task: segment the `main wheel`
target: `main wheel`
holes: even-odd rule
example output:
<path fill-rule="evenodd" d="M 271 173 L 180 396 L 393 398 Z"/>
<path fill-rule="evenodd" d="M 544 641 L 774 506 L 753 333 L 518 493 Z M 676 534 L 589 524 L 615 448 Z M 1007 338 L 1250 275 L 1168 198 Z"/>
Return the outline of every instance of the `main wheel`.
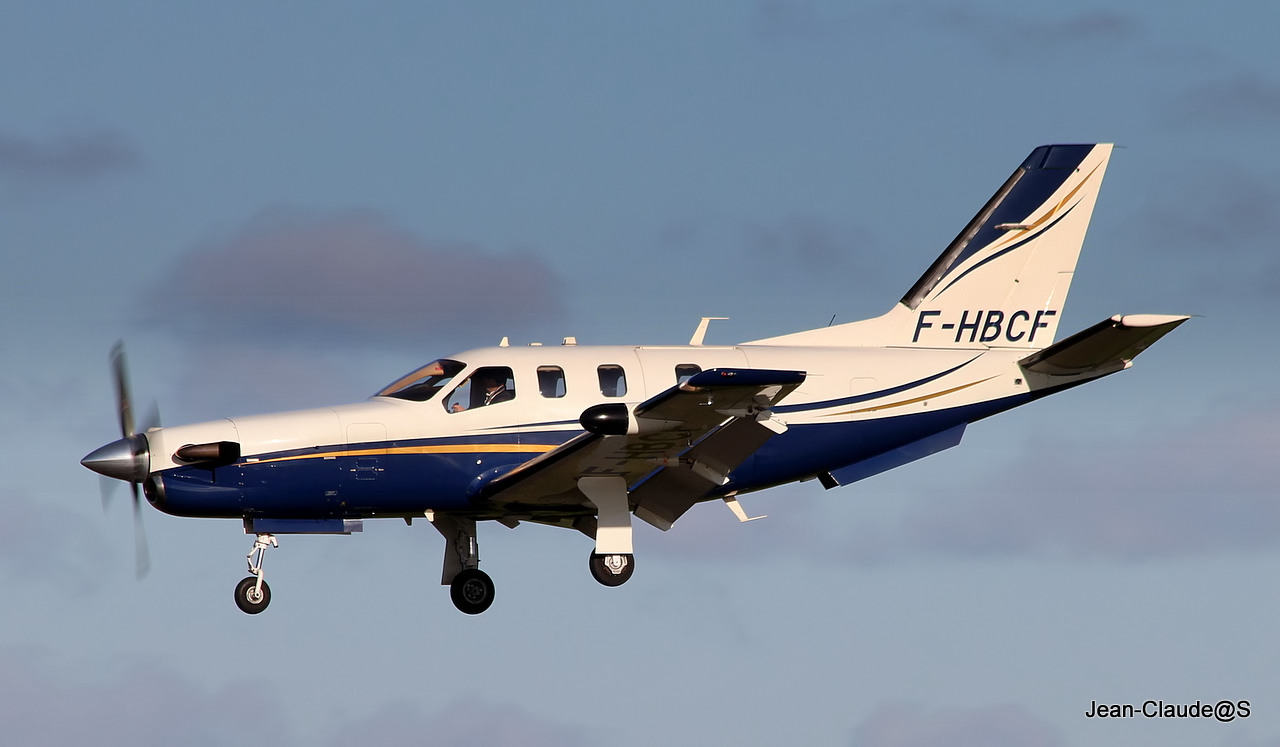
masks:
<path fill-rule="evenodd" d="M 490 577 L 482 571 L 473 568 L 461 571 L 452 581 L 450 591 L 452 600 L 456 607 L 463 613 L 473 615 L 482 613 L 490 607 L 494 599 L 495 587 Z"/>
<path fill-rule="evenodd" d="M 261 585 L 261 592 L 257 590 L 258 579 L 253 576 L 244 578 L 237 586 L 235 593 L 235 601 L 240 610 L 248 614 L 257 614 L 265 610 L 269 603 L 271 598 L 270 588 L 264 580 Z"/>
<path fill-rule="evenodd" d="M 622 585 L 632 576 L 635 567 L 634 556 L 630 554 L 598 554 L 593 552 L 590 557 L 589 565 L 592 576 L 601 584 L 612 587 Z"/>

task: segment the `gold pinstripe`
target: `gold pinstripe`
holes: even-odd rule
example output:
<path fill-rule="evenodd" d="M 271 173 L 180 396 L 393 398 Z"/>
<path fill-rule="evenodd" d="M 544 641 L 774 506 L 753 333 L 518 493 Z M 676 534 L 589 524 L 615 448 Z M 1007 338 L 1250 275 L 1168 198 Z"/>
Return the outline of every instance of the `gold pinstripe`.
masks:
<path fill-rule="evenodd" d="M 1101 165 L 1099 164 L 1074 188 L 1056 205 L 1046 213 L 1022 231 L 1009 232 L 1001 239 L 990 245 L 987 249 L 997 249 L 1003 244 L 1011 243 L 1016 240 L 1021 240 L 1026 236 L 1040 228 L 1060 212 L 1091 179 Z"/>
<path fill-rule="evenodd" d="M 249 458 L 248 464 L 260 464 L 312 459 L 347 457 L 412 454 L 505 453 L 543 453 L 553 450 L 556 446 L 540 444 L 451 444 L 428 446 L 412 446 L 370 449 L 350 450 L 260 459 Z"/>
<path fill-rule="evenodd" d="M 997 377 L 994 375 L 983 379 L 910 399 L 863 408 L 831 413 L 825 417 L 830 417 L 871 412 L 908 405 L 960 391 L 986 382 Z"/>

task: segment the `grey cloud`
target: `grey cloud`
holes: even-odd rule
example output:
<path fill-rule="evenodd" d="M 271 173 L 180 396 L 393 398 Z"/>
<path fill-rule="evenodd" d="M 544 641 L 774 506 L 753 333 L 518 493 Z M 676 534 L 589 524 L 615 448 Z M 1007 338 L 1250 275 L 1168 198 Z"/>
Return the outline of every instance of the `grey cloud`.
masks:
<path fill-rule="evenodd" d="M 41 182 L 71 182 L 91 179 L 132 169 L 141 163 L 141 156 L 125 136 L 109 129 L 67 135 L 42 141 L 11 134 L 0 133 L 0 177 L 18 183 Z"/>
<path fill-rule="evenodd" d="M 1241 167 L 1229 164 L 1187 165 L 1157 193 L 1136 222 L 1140 245 L 1152 247 L 1160 261 L 1151 271 L 1163 274 L 1182 274 L 1175 280 L 1191 290 L 1214 297 L 1241 298 L 1243 287 L 1263 296 L 1274 296 L 1280 276 L 1280 260 L 1275 256 L 1274 237 L 1280 230 L 1280 217 L 1273 207 L 1280 198 L 1280 190 L 1271 182 Z M 1191 273 L 1192 264 L 1169 256 L 1170 252 L 1190 256 L 1210 252 L 1222 259 L 1215 271 Z"/>
<path fill-rule="evenodd" d="M 0 648 L 0 723 L 5 724 L 5 743 L 28 745 L 59 745 L 112 743 L 148 746 L 232 744 L 244 739 L 244 720 L 228 716 L 244 712 L 245 692 L 253 692 L 253 727 L 265 734 L 280 735 L 279 704 L 261 687 L 239 683 L 211 689 L 193 682 L 173 670 L 143 659 L 117 663 L 109 677 L 94 679 L 83 676 L 84 667 L 71 667 L 39 651 Z M 293 743 L 287 739 L 276 744 Z"/>
<path fill-rule="evenodd" d="M 391 704 L 365 718 L 353 721 L 337 731 L 330 742 L 334 745 L 374 744 L 392 747 L 399 745 L 421 745 L 425 742 L 442 747 L 485 747 L 489 745 L 531 747 L 574 747 L 593 743 L 583 731 L 539 717 L 517 706 L 494 704 L 472 698 L 459 700 L 447 705 L 437 714 L 429 715 L 410 703 Z"/>
<path fill-rule="evenodd" d="M 1221 127 L 1259 126 L 1273 128 L 1280 125 L 1280 83 L 1254 73 L 1242 73 L 1204 82 L 1191 87 L 1166 106 L 1165 118 L 1181 124 Z"/>
<path fill-rule="evenodd" d="M 818 562 L 867 567 L 935 560 L 1012 558 L 1094 560 L 1126 564 L 1171 559 L 1280 549 L 1280 502 L 1276 502 L 1274 455 L 1280 448 L 1280 403 L 1119 443 L 1098 444 L 1087 440 L 1042 442 L 1008 464 L 992 464 L 988 476 L 950 482 L 927 461 L 900 469 L 916 470 L 921 480 L 909 494 L 900 489 L 876 499 L 903 502 L 893 517 L 872 519 L 848 506 L 847 501 L 868 500 L 878 492 L 871 481 L 826 492 L 784 487 L 741 497 L 749 513 L 770 515 L 768 520 L 740 526 L 722 506 L 695 506 L 672 531 L 650 541 L 655 555 L 672 559 L 750 560 L 799 554 Z"/>
<path fill-rule="evenodd" d="M 756 5 L 751 18 L 754 33 L 761 38 L 780 41 L 789 40 L 809 42 L 838 36 L 853 28 L 849 18 L 832 16 L 819 10 L 814 3 L 804 0 L 765 0 Z"/>
<path fill-rule="evenodd" d="M 277 344 L 336 340 L 348 345 L 397 343 L 430 339 L 475 339 L 475 335 L 522 330 L 560 317 L 559 279 L 545 262 L 530 252 L 499 254 L 470 243 L 427 241 L 398 228 L 376 213 L 356 211 L 318 214 L 279 210 L 262 214 L 230 238 L 207 243 L 183 255 L 146 298 L 146 320 L 193 341 L 215 340 Z"/>
<path fill-rule="evenodd" d="M 0 648 L 0 716 L 6 744 L 55 745 L 114 743 L 143 747 L 176 745 L 228 745 L 244 740 L 246 721 L 233 715 L 245 713 L 246 692 L 252 695 L 252 730 L 271 735 L 271 743 L 285 747 L 313 742 L 290 726 L 287 710 L 271 682 L 244 679 L 211 686 L 147 656 L 132 656 L 111 661 L 64 661 L 46 651 L 25 647 Z M 592 743 L 583 731 L 544 719 L 517 706 L 494 704 L 472 698 L 454 701 L 432 715 L 408 703 L 390 704 L 362 718 L 344 718 L 324 728 L 330 744 L 420 745 L 424 743 L 444 747 L 468 747 L 472 745 L 518 745 L 534 747 L 573 747 Z M 106 673 L 94 676 L 87 673 L 101 670 Z M 73 708 L 74 718 L 64 717 Z"/>
<path fill-rule="evenodd" d="M 67 593 L 84 594 L 101 587 L 106 580 L 112 554 L 100 529 L 81 514 L 53 504 L 39 502 L 22 493 L 10 491 L 0 495 L 3 511 L 0 515 L 0 575 L 9 577 L 12 582 L 35 583 L 54 586 Z M 89 491 L 83 498 L 96 506 L 99 500 L 95 491 Z"/>
<path fill-rule="evenodd" d="M 742 223 L 716 216 L 687 216 L 670 222 L 657 233 L 659 245 L 686 255 L 696 254 L 703 262 L 723 261 L 728 269 L 755 278 L 801 277 L 808 281 L 828 281 L 847 289 L 851 280 L 864 283 L 869 289 L 877 285 L 872 279 L 884 271 L 884 253 L 875 251 L 877 240 L 871 231 L 860 225 L 807 214 L 791 214 L 764 221 Z"/>
<path fill-rule="evenodd" d="M 923 14 L 924 20 L 946 30 L 979 40 L 992 51 L 1002 55 L 1034 48 L 1040 53 L 1086 45 L 1116 47 L 1132 41 L 1141 34 L 1141 25 L 1134 17 L 1106 10 L 1080 12 L 1050 20 L 1035 20 L 1009 13 L 998 13 L 962 5 L 943 4 L 932 6 L 918 6 L 909 12 Z"/>
<path fill-rule="evenodd" d="M 846 561 L 868 563 L 919 556 L 983 558 L 1008 556 L 1101 559 L 1119 562 L 1138 562 L 1177 557 L 1256 551 L 1280 546 L 1280 505 L 1275 499 L 1273 456 L 1280 447 L 1280 407 L 1273 406 L 1214 422 L 1201 423 L 1164 435 L 1122 444 L 1047 444 L 982 483 L 964 485 L 962 491 L 938 486 L 945 499 L 922 501 L 893 525 L 874 528 L 851 540 Z"/>
<path fill-rule="evenodd" d="M 905 704 L 890 704 L 879 708 L 857 728 L 851 744 L 856 747 L 1057 747 L 1064 743 L 1052 727 L 1021 706 L 1013 705 L 998 705 L 985 707 L 926 710 L 918 706 Z"/>
<path fill-rule="evenodd" d="M 800 270 L 818 275 L 826 275 L 835 270 L 847 270 L 851 264 L 850 257 L 862 254 L 872 254 L 864 249 L 871 239 L 865 231 L 837 227 L 824 220 L 810 216 L 791 215 L 772 225 L 757 224 L 746 227 L 743 231 L 745 251 L 755 262 Z"/>
<path fill-rule="evenodd" d="M 1107 10 L 1085 11 L 1047 20 L 948 2 L 908 4 L 890 3 L 861 7 L 854 11 L 834 12 L 808 0 L 766 0 L 756 5 L 751 19 L 756 36 L 772 40 L 795 40 L 809 42 L 875 32 L 890 27 L 930 27 L 973 40 L 1000 56 L 1032 50 L 1042 53 L 1087 45 L 1117 48 L 1138 38 L 1142 31 L 1141 23 L 1133 16 Z"/>

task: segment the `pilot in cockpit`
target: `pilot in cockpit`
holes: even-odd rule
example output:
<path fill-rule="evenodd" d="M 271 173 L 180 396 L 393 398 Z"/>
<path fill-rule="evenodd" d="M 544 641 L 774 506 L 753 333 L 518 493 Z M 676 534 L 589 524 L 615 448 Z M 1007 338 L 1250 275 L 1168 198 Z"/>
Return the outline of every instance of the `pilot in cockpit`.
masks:
<path fill-rule="evenodd" d="M 492 369 L 481 369 L 471 378 L 476 388 L 470 397 L 471 407 L 480 407 L 512 400 L 515 392 L 506 387 L 507 377 L 506 368 L 496 371 Z M 460 412 L 468 408 L 460 402 L 454 402 L 449 409 L 453 412 Z M 458 389 L 465 389 L 465 384 Z"/>

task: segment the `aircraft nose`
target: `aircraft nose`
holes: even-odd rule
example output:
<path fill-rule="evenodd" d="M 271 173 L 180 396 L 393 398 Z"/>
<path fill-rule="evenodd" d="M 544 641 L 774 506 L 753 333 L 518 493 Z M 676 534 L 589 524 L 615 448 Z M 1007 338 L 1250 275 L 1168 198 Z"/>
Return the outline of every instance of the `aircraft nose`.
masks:
<path fill-rule="evenodd" d="M 141 482 L 148 477 L 150 460 L 147 440 L 144 434 L 138 434 L 112 442 L 99 448 L 82 459 L 81 464 L 93 471 L 104 476 L 130 482 Z"/>

